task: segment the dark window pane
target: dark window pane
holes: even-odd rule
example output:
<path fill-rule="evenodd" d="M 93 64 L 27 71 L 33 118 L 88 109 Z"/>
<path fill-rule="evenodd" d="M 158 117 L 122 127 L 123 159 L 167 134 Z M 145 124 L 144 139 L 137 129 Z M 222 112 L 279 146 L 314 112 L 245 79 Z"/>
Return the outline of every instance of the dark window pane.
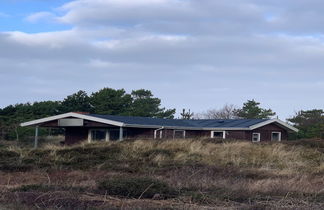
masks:
<path fill-rule="evenodd" d="M 214 132 L 214 138 L 223 138 L 223 132 Z"/>
<path fill-rule="evenodd" d="M 91 132 L 92 138 L 92 140 L 95 141 L 101 141 L 105 140 L 105 138 L 106 132 L 103 130 L 94 130 Z"/>

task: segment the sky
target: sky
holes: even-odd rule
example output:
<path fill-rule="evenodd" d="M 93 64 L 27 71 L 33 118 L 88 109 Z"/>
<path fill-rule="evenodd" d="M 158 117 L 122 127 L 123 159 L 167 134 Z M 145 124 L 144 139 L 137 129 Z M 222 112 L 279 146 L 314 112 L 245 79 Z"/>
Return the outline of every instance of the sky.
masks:
<path fill-rule="evenodd" d="M 162 105 L 168 108 L 176 108 L 178 112 L 185 108 L 197 113 L 216 108 L 221 108 L 225 104 L 233 104 L 240 108 L 246 100 L 254 99 L 261 103 L 262 108 L 271 108 L 283 120 L 294 115 L 295 111 L 318 108 L 323 110 L 324 98 L 324 1 L 318 0 L 174 0 L 0 0 L 0 109 L 11 104 L 50 100 L 61 100 L 79 90 L 84 90 L 89 94 L 105 87 L 118 89 L 123 87 L 127 92 L 142 88 L 151 90 L 155 96 L 162 100 Z"/>

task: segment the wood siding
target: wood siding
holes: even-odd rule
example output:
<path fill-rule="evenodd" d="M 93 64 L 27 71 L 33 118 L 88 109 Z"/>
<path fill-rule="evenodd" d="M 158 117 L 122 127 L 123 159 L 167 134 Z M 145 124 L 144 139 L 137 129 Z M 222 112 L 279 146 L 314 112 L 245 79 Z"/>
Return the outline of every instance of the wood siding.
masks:
<path fill-rule="evenodd" d="M 248 131 L 246 135 L 246 138 L 251 140 L 252 138 L 252 133 L 260 133 L 261 136 L 260 137 L 261 141 L 271 141 L 271 133 L 274 132 L 281 132 L 281 140 L 287 140 L 288 138 L 288 134 L 287 130 L 284 129 L 280 127 L 274 123 L 267 125 L 260 128 L 256 129 L 252 131 Z"/>
<path fill-rule="evenodd" d="M 70 145 L 82 142 L 83 141 L 87 140 L 88 136 L 88 129 L 83 127 L 69 127 L 65 129 L 65 144 Z"/>

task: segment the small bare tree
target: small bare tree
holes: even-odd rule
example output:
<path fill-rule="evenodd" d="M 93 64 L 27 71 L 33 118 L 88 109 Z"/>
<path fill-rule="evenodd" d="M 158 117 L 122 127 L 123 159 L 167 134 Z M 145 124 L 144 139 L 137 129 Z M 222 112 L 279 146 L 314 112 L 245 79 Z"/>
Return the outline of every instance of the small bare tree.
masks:
<path fill-rule="evenodd" d="M 237 119 L 238 117 L 235 112 L 236 107 L 232 104 L 225 104 L 222 108 L 218 109 L 210 109 L 203 113 L 199 113 L 195 115 L 195 118 L 198 119 Z"/>

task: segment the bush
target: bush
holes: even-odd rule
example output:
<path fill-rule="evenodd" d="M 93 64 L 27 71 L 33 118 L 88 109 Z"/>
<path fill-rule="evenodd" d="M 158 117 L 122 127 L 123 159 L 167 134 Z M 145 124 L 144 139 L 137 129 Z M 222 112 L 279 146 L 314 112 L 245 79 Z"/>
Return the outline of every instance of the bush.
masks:
<path fill-rule="evenodd" d="M 99 190 L 105 191 L 107 194 L 120 196 L 132 198 L 153 198 L 157 194 L 165 198 L 172 197 L 176 195 L 176 191 L 165 183 L 159 180 L 154 179 L 146 177 L 118 177 L 100 182 L 98 185 Z"/>
<path fill-rule="evenodd" d="M 13 189 L 14 192 L 46 192 L 65 191 L 69 191 L 80 192 L 84 192 L 89 189 L 87 189 L 80 187 L 65 186 L 57 185 L 36 184 L 35 184 L 26 184 L 28 185 L 23 185 L 17 188 Z"/>
<path fill-rule="evenodd" d="M 0 158 L 1 160 L 11 158 L 19 158 L 19 154 L 15 152 L 6 150 L 0 150 Z"/>

